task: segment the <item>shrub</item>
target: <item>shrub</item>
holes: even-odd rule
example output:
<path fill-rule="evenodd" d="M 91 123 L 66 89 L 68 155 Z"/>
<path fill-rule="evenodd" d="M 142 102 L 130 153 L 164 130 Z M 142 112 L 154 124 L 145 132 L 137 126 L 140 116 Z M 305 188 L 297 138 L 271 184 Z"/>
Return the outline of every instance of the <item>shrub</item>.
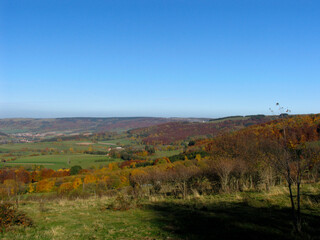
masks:
<path fill-rule="evenodd" d="M 61 184 L 58 190 L 59 195 L 60 194 L 63 194 L 68 193 L 73 190 L 73 183 L 71 182 L 68 182 Z"/>
<path fill-rule="evenodd" d="M 9 227 L 16 225 L 28 226 L 32 226 L 33 224 L 32 220 L 29 218 L 23 213 L 16 210 L 13 205 L 8 203 L 3 203 L 5 204 L 0 204 L 0 232 L 2 232 L 8 230 Z"/>
<path fill-rule="evenodd" d="M 74 165 L 76 166 L 72 166 L 70 169 L 70 175 L 77 175 L 78 174 L 81 169 L 82 171 L 82 167 L 78 165 Z"/>
<path fill-rule="evenodd" d="M 118 194 L 114 200 L 108 205 L 107 205 L 105 209 L 118 210 L 123 211 L 138 207 L 139 204 L 138 203 L 133 197 L 123 193 L 118 193 Z"/>

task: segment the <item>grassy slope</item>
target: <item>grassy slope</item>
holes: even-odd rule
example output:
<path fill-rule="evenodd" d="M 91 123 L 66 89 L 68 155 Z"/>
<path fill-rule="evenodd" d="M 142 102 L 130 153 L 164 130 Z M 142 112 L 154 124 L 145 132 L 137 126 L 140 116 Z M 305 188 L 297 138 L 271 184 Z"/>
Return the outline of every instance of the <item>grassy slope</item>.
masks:
<path fill-rule="evenodd" d="M 142 207 L 125 211 L 102 210 L 111 199 L 105 197 L 99 198 L 92 198 L 85 200 L 78 199 L 73 201 L 65 200 L 57 200 L 46 202 L 44 206 L 40 207 L 39 202 L 27 201 L 21 204 L 20 210 L 25 211 L 35 222 L 35 227 L 23 229 L 19 227 L 0 236 L 2 240 L 9 239 L 92 239 L 236 239 L 241 236 L 247 239 L 294 239 L 292 232 L 293 228 L 290 222 L 290 215 L 288 193 L 286 187 L 275 187 L 269 192 L 246 192 L 230 194 L 224 194 L 180 200 L 176 199 L 154 199 L 145 203 Z M 307 238 L 319 239 L 320 231 L 317 227 L 320 220 L 320 183 L 311 185 L 303 185 L 304 193 L 302 201 L 305 234 L 302 238 Z"/>
<path fill-rule="evenodd" d="M 151 159 L 155 159 L 164 157 L 168 157 L 180 154 L 183 151 L 179 150 L 172 150 L 170 151 L 156 151 L 155 154 L 150 157 Z"/>

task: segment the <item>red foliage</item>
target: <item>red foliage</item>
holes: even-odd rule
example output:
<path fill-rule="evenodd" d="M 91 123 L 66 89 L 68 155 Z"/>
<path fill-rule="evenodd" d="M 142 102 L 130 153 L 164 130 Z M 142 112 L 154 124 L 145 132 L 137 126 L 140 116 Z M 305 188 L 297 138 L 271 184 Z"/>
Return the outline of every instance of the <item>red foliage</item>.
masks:
<path fill-rule="evenodd" d="M 145 160 L 128 160 L 130 161 L 125 161 L 120 164 L 120 168 L 130 167 L 131 166 L 135 166 L 136 162 L 137 163 L 145 162 Z"/>
<path fill-rule="evenodd" d="M 52 177 L 55 172 L 55 171 L 51 169 L 47 169 L 45 168 L 41 170 L 40 173 L 40 178 L 43 179 L 49 178 Z"/>
<path fill-rule="evenodd" d="M 139 135 L 140 136 L 147 136 L 143 138 L 144 143 L 149 144 L 169 144 L 174 143 L 178 141 L 184 140 L 190 137 L 197 136 L 208 136 L 212 137 L 222 133 L 229 132 L 234 130 L 238 130 L 250 125 L 262 123 L 270 120 L 271 118 L 267 117 L 257 118 L 250 117 L 252 118 L 246 118 L 239 120 L 226 120 L 222 121 L 201 123 L 197 122 L 171 122 L 147 128 L 138 129 L 129 131 L 130 133 Z"/>

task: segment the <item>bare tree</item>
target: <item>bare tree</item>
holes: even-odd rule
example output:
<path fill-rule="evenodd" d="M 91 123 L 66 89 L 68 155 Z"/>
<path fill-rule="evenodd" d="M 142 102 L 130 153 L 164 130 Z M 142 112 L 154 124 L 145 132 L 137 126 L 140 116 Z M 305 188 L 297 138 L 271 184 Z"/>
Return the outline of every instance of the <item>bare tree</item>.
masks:
<path fill-rule="evenodd" d="M 228 157 L 218 157 L 212 162 L 213 166 L 212 164 L 213 169 L 215 172 L 219 177 L 220 178 L 221 190 L 225 192 L 229 190 L 229 185 L 230 175 L 232 171 L 236 168 L 237 164 L 235 159 Z"/>
<path fill-rule="evenodd" d="M 314 149 L 308 148 L 303 141 L 292 144 L 292 139 L 293 134 L 288 134 L 289 129 L 287 127 L 283 112 L 283 109 L 278 102 L 276 105 L 279 106 L 279 110 L 282 123 L 281 122 L 282 127 L 279 131 L 279 135 L 273 139 L 264 139 L 261 143 L 261 149 L 264 153 L 267 161 L 271 164 L 276 171 L 285 177 L 288 186 L 290 197 L 291 208 L 293 221 L 295 229 L 299 234 L 301 231 L 301 183 L 303 176 L 312 165 L 312 163 L 319 154 L 319 151 Z M 293 188 L 296 192 L 296 195 L 293 194 Z M 291 111 L 285 110 L 286 114 Z"/>

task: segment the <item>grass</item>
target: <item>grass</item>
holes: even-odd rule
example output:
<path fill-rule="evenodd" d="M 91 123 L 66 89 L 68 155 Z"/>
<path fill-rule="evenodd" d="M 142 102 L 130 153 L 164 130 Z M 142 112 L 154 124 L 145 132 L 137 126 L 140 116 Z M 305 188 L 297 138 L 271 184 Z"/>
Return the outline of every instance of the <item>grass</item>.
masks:
<path fill-rule="evenodd" d="M 82 154 L 78 152 L 88 151 L 90 147 L 94 151 L 98 151 L 107 152 L 108 148 L 118 146 L 116 145 L 108 145 L 101 143 L 93 143 L 89 145 L 81 145 L 81 143 L 90 143 L 90 141 L 77 141 L 48 142 L 23 143 L 7 144 L 0 145 L 0 159 L 6 160 L 6 163 L 0 163 L 0 167 L 7 166 L 15 166 L 20 165 L 22 166 L 39 165 L 56 170 L 60 168 L 69 168 L 74 165 L 79 165 L 83 168 L 88 168 L 93 166 L 97 167 L 104 164 L 108 164 L 109 162 L 120 161 L 120 159 L 110 158 L 103 155 Z"/>
<path fill-rule="evenodd" d="M 154 212 L 151 210 L 135 209 L 127 211 L 114 211 L 108 210 L 102 211 L 101 208 L 111 199 L 105 198 L 97 199 L 93 199 L 81 200 L 80 199 L 73 201 L 63 200 L 46 203 L 45 211 L 40 209 L 37 202 L 30 202 L 20 208 L 29 213 L 30 217 L 35 219 L 36 228 L 18 228 L 14 231 L 9 232 L 3 235 L 1 239 L 80 239 L 148 239 L 149 236 L 155 239 L 164 239 L 169 235 L 162 232 L 161 228 L 157 227 L 156 224 L 150 226 L 150 220 L 154 218 Z"/>
<path fill-rule="evenodd" d="M 75 153 L 70 153 L 70 148 L 75 152 L 87 151 L 90 147 L 94 151 L 101 151 L 106 152 L 109 147 L 113 148 L 120 145 L 125 146 L 131 145 L 136 142 L 128 138 L 120 138 L 122 139 L 117 139 L 105 141 L 98 141 L 96 144 L 89 141 L 80 141 L 72 140 L 68 141 L 24 143 L 6 144 L 0 145 L 0 158 L 7 161 L 6 163 L 0 163 L 0 167 L 7 166 L 16 166 L 20 165 L 22 166 L 39 165 L 56 170 L 62 168 L 69 168 L 74 165 L 79 165 L 83 168 L 88 168 L 93 166 L 97 167 L 115 161 L 121 161 L 121 159 L 115 159 L 100 155 L 94 155 Z M 158 151 L 152 156 L 149 158 L 154 159 L 180 154 L 180 150 L 174 150 L 172 151 Z M 86 145 L 86 143 L 90 143 L 90 144 Z M 84 145 L 80 143 L 85 143 Z M 33 156 L 38 155 L 40 156 Z"/>
<path fill-rule="evenodd" d="M 268 192 L 243 192 L 205 196 L 189 196 L 187 200 L 155 197 L 145 200 L 141 207 L 125 211 L 112 211 L 104 207 L 112 201 L 109 197 L 82 199 L 78 199 L 71 201 L 58 199 L 46 202 L 44 206 L 39 207 L 39 202 L 33 201 L 24 201 L 19 210 L 25 211 L 35 221 L 35 227 L 29 228 L 18 227 L 0 236 L 1 239 L 70 239 L 197 239 L 299 239 L 297 235 L 293 234 L 293 227 L 291 223 L 289 198 L 285 187 L 274 187 Z M 320 235 L 319 223 L 320 219 L 320 184 L 303 185 L 302 211 L 304 222 L 304 232 L 300 239 L 318 239 Z"/>
<path fill-rule="evenodd" d="M 34 156 L 22 157 L 14 161 L 4 163 L 0 163 L 0 167 L 7 166 L 19 166 L 42 165 L 47 168 L 51 168 L 52 169 L 57 170 L 61 168 L 69 168 L 75 165 L 79 165 L 83 168 L 88 168 L 92 166 L 96 166 L 97 167 L 101 165 L 106 165 L 111 162 L 118 161 L 120 160 L 111 158 L 102 155 L 80 154 L 60 154 L 58 155 L 46 155 Z"/>
<path fill-rule="evenodd" d="M 120 138 L 118 139 L 114 139 L 110 140 L 100 141 L 98 142 L 105 143 L 110 143 L 118 145 L 125 145 L 123 146 L 130 145 L 135 145 L 136 143 L 136 141 L 129 138 Z"/>
<path fill-rule="evenodd" d="M 25 143 L 3 144 L 0 149 L 2 150 L 11 151 L 26 151 L 39 150 L 39 151 L 47 149 L 52 149 L 60 151 L 69 150 L 71 147 L 75 150 L 88 150 L 89 146 L 78 144 L 81 143 L 86 143 L 91 141 L 73 141 L 49 142 L 43 142 Z M 110 146 L 104 145 L 106 144 L 93 143 L 91 146 L 96 150 L 105 150 Z"/>

